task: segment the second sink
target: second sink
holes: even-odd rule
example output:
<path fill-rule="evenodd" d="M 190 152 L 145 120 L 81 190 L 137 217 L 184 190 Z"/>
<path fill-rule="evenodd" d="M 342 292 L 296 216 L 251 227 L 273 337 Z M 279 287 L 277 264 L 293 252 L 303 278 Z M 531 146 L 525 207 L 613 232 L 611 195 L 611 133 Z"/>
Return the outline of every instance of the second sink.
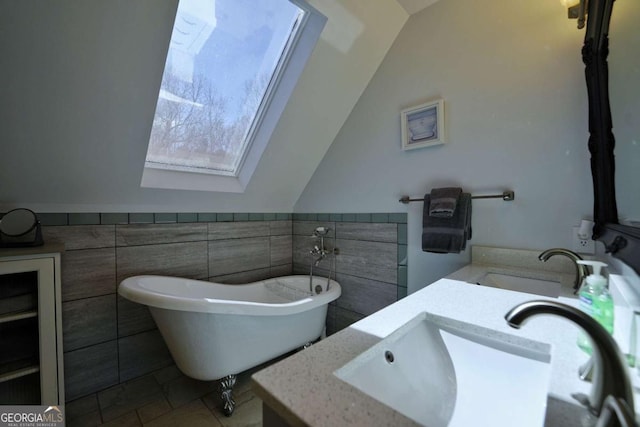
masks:
<path fill-rule="evenodd" d="M 523 292 L 556 298 L 560 296 L 562 288 L 561 282 L 531 278 L 502 273 L 488 272 L 476 284 L 486 286 L 515 291 Z"/>

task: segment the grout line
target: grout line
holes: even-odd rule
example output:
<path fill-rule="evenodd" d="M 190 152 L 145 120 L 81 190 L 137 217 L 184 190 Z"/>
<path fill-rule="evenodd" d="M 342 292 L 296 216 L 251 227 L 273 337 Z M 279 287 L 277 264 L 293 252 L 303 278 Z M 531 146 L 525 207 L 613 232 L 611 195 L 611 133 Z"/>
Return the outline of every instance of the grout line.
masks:
<path fill-rule="evenodd" d="M 135 407 L 134 412 L 141 426 L 145 425 L 144 424 L 142 421 L 142 420 L 138 411 L 138 409 L 142 409 L 140 408 L 136 408 Z"/>

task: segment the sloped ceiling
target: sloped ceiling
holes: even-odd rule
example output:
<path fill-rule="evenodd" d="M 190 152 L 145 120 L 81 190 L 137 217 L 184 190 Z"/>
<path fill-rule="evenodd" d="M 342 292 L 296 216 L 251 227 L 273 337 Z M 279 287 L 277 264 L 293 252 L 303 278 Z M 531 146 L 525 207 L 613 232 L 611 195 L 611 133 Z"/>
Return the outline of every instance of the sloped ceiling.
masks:
<path fill-rule="evenodd" d="M 0 0 L 0 212 L 19 206 L 42 212 L 187 212 L 191 211 L 290 212 L 299 196 L 408 17 L 407 11 L 394 0 L 314 0 L 309 2 L 327 16 L 329 20 L 251 181 L 244 194 L 235 194 L 139 188 L 150 128 L 177 1 L 137 0 L 111 0 L 107 1 L 61 0 L 43 2 L 38 0 Z"/>
<path fill-rule="evenodd" d="M 404 8 L 407 13 L 411 15 L 416 13 L 437 2 L 439 0 L 397 0 L 400 5 Z"/>

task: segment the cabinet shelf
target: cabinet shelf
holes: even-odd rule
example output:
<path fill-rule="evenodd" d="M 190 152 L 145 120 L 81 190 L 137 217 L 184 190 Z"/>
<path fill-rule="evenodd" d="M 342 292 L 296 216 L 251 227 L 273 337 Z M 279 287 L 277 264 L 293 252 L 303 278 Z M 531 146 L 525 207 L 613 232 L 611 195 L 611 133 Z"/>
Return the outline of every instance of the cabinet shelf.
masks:
<path fill-rule="evenodd" d="M 15 313 L 11 313 L 0 315 L 0 324 L 5 323 L 36 317 L 38 316 L 37 310 L 31 310 L 33 311 L 28 311 Z"/>
<path fill-rule="evenodd" d="M 0 365 L 0 383 L 6 382 L 12 380 L 28 375 L 39 372 L 40 368 L 37 360 L 33 359 L 26 359 Z"/>

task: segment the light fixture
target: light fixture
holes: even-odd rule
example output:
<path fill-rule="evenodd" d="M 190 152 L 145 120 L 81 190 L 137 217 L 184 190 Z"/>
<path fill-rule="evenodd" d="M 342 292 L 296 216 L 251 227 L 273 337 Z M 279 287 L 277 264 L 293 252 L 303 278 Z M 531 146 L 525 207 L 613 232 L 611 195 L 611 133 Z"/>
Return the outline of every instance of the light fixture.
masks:
<path fill-rule="evenodd" d="M 565 7 L 567 7 L 569 19 L 578 19 L 578 29 L 582 29 L 585 25 L 588 4 L 588 0 L 561 0 L 561 4 Z"/>

